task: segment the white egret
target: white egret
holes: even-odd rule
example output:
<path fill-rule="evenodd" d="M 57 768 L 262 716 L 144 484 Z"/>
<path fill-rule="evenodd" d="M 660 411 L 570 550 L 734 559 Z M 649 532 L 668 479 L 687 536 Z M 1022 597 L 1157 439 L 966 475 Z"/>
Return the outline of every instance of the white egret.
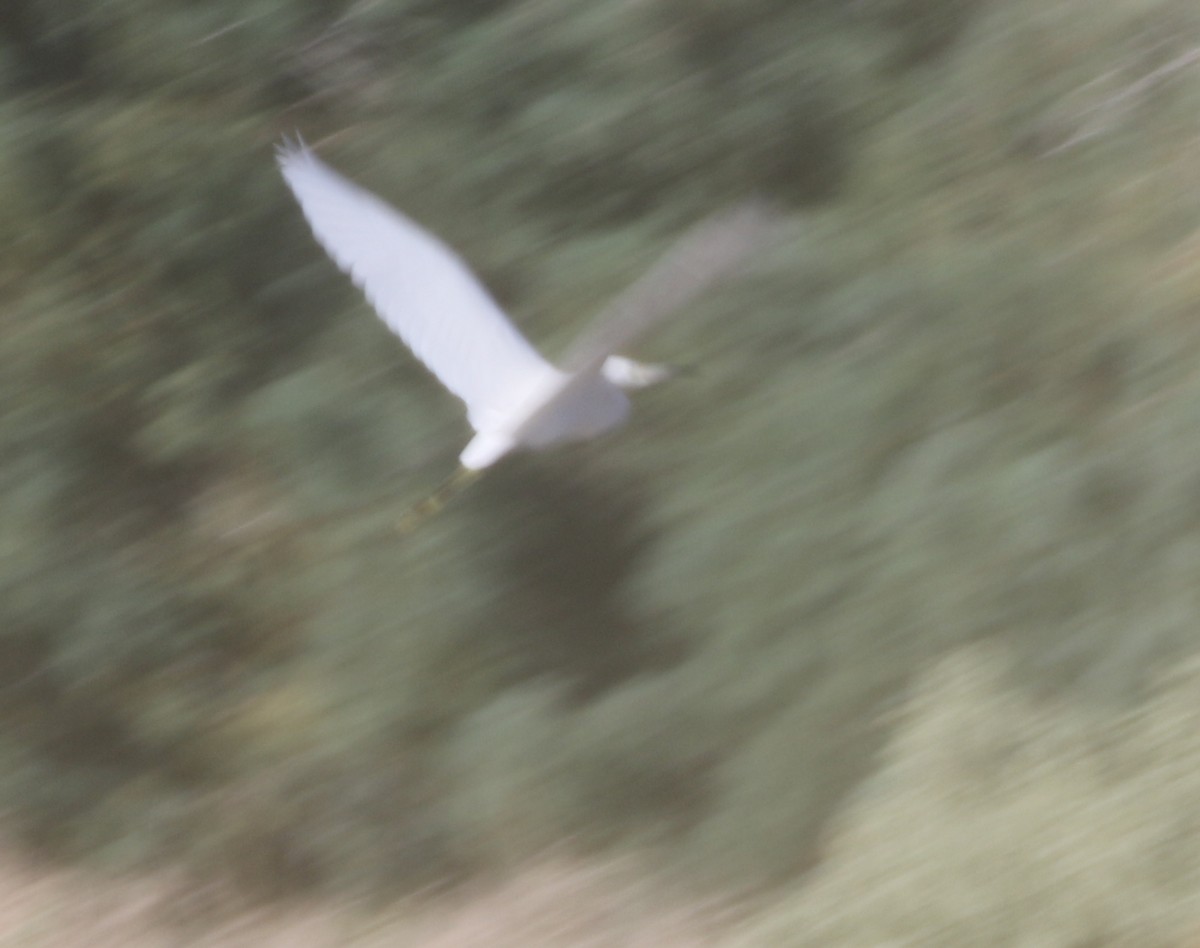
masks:
<path fill-rule="evenodd" d="M 529 344 L 454 251 L 393 208 L 328 167 L 302 141 L 285 141 L 278 150 L 279 167 L 320 244 L 365 294 L 384 322 L 449 390 L 464 402 L 474 435 L 460 455 L 462 470 L 426 506 L 440 505 L 445 493 L 516 448 L 541 448 L 560 442 L 592 438 L 624 422 L 630 409 L 625 390 L 645 387 L 670 375 L 666 367 L 643 364 L 616 354 L 655 322 L 698 296 L 703 290 L 734 270 L 769 230 L 770 214 L 758 203 L 748 202 L 698 224 L 651 270 L 611 304 L 566 355 L 560 368 L 550 364 Z"/>

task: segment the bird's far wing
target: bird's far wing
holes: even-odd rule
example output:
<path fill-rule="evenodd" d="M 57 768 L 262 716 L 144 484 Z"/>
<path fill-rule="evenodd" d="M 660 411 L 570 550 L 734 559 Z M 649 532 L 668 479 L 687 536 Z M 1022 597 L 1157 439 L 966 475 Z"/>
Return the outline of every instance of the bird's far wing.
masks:
<path fill-rule="evenodd" d="M 534 380 L 555 371 L 521 335 L 460 258 L 443 243 L 372 194 L 350 182 L 319 160 L 303 142 L 286 142 L 277 150 L 280 168 L 321 246 L 361 289 L 383 320 L 450 391 L 465 402 L 471 423 L 477 430 L 502 422 L 505 406 Z"/>
<path fill-rule="evenodd" d="M 563 369 L 569 373 L 595 369 L 610 355 L 617 353 L 664 318 L 686 305 L 714 284 L 730 276 L 776 229 L 778 218 L 765 203 L 749 200 L 703 220 L 686 232 L 654 266 L 603 309 L 568 351 L 563 361 Z"/>

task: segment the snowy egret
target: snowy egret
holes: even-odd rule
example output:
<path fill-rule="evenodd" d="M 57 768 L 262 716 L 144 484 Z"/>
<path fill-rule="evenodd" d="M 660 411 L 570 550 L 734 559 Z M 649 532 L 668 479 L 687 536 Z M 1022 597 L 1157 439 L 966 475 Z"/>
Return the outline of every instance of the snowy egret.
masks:
<path fill-rule="evenodd" d="M 442 242 L 371 193 L 350 182 L 321 161 L 303 141 L 284 141 L 277 153 L 280 168 L 321 246 L 360 288 L 388 327 L 399 336 L 444 386 L 464 402 L 474 435 L 460 455 L 462 469 L 427 502 L 421 513 L 437 508 L 449 493 L 516 448 L 541 448 L 562 442 L 592 438 L 624 422 L 630 409 L 625 391 L 652 385 L 671 374 L 668 368 L 640 363 L 616 353 L 657 321 L 688 303 L 744 260 L 770 229 L 771 215 L 759 202 L 747 202 L 697 224 L 647 273 L 617 298 L 565 355 L 561 368 L 551 365 L 527 342 L 460 258 Z"/>

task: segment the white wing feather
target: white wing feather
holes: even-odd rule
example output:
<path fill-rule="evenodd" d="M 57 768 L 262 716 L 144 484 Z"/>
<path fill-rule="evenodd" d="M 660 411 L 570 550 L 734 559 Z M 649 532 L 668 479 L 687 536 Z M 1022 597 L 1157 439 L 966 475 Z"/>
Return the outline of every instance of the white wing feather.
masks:
<path fill-rule="evenodd" d="M 364 293 L 382 319 L 445 386 L 466 404 L 469 420 L 477 431 L 504 425 L 510 410 L 532 386 L 542 385 L 559 374 L 520 334 L 461 259 L 446 245 L 369 192 L 348 181 L 318 159 L 305 144 L 288 142 L 279 148 L 278 159 L 283 176 L 296 197 L 319 243 Z"/>

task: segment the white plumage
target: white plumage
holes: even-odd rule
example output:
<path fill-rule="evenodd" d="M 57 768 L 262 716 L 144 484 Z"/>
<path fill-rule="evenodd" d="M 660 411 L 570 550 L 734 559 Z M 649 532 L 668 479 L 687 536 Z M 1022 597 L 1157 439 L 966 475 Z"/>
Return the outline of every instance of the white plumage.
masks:
<path fill-rule="evenodd" d="M 466 469 L 485 468 L 517 446 L 540 448 L 558 442 L 592 437 L 625 421 L 630 406 L 622 388 L 638 388 L 666 377 L 667 370 L 612 355 L 657 319 L 687 302 L 746 255 L 765 229 L 766 215 L 756 205 L 744 205 L 728 216 L 703 223 L 613 305 L 566 357 L 564 372 L 549 363 L 527 342 L 463 262 L 450 248 L 393 208 L 332 170 L 302 143 L 287 142 L 278 149 L 279 166 L 320 244 L 363 292 L 384 321 L 447 388 L 466 404 L 468 419 L 477 434 L 459 457 Z"/>

